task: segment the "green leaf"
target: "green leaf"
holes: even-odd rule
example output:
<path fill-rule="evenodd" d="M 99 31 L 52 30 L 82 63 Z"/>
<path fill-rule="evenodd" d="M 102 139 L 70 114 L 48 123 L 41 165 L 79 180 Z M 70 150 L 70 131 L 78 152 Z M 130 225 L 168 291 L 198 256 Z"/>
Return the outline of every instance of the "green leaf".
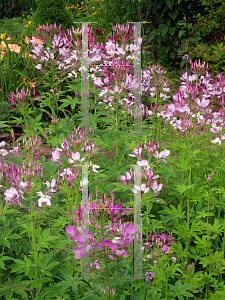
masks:
<path fill-rule="evenodd" d="M 15 123 L 17 124 L 15 125 L 19 125 L 24 123 L 24 121 L 22 117 L 18 118 L 16 117 L 12 117 L 16 120 L 12 121 L 11 120 L 12 124 Z"/>
<path fill-rule="evenodd" d="M 181 211 L 181 207 L 179 203 L 177 210 L 175 206 L 171 205 L 170 206 L 171 209 L 167 209 L 163 210 L 166 214 L 170 214 L 179 219 L 179 218 L 181 219 L 185 218 L 185 214 L 184 210 L 182 213 Z"/>
<path fill-rule="evenodd" d="M 55 266 L 59 264 L 59 262 L 55 261 L 53 262 L 51 262 L 46 268 L 45 266 L 45 270 L 50 269 L 48 268 L 53 268 Z"/>
<path fill-rule="evenodd" d="M 170 32 L 171 36 L 173 36 L 176 30 L 176 27 L 170 27 L 169 30 L 169 34 Z"/>
<path fill-rule="evenodd" d="M 40 110 L 45 112 L 50 116 L 51 116 L 53 115 L 46 110 L 42 108 L 37 108 Z"/>
<path fill-rule="evenodd" d="M 62 99 L 64 100 L 59 100 L 59 102 L 63 102 L 63 104 L 59 106 L 60 110 L 62 108 L 68 107 L 66 106 L 71 105 L 72 109 L 73 108 L 75 107 L 75 103 L 70 103 L 72 102 L 66 99 Z"/>
<path fill-rule="evenodd" d="M 36 125 L 41 125 L 44 123 L 42 122 L 39 123 L 39 121 L 42 115 L 42 113 L 39 115 L 35 118 L 35 119 L 29 116 L 29 124 L 31 124 L 31 126 L 35 128 L 36 127 L 38 126 Z"/>
<path fill-rule="evenodd" d="M 166 4 L 168 8 L 169 6 L 169 8 L 172 12 L 173 3 L 174 5 L 174 0 L 166 0 Z"/>
<path fill-rule="evenodd" d="M 191 41 L 193 44 L 203 39 L 200 37 L 196 37 L 191 40 Z"/>
<path fill-rule="evenodd" d="M 11 290 L 11 286 L 6 286 L 1 288 L 0 289 L 0 295 L 5 295 L 6 292 Z"/>
<path fill-rule="evenodd" d="M 0 259 L 0 268 L 4 269 L 4 264 L 5 266 L 4 261 L 5 260 L 12 260 L 14 259 L 8 256 L 1 256 Z M 3 255 L 2 253 L 1 255 Z"/>
<path fill-rule="evenodd" d="M 42 274 L 46 275 L 44 276 L 52 277 L 52 276 L 51 272 L 47 271 L 43 271 Z"/>
<path fill-rule="evenodd" d="M 178 10 L 176 9 L 171 13 L 172 12 L 168 12 L 169 16 L 174 20 L 176 19 L 178 12 Z"/>
<path fill-rule="evenodd" d="M 155 37 L 157 34 L 156 35 L 156 30 L 154 30 L 150 33 L 149 37 L 149 41 L 152 41 Z"/>
<path fill-rule="evenodd" d="M 60 291 L 58 292 L 60 293 L 66 290 L 70 287 L 72 286 L 72 282 L 70 281 L 61 281 L 57 283 L 56 282 L 55 287 L 59 287 L 57 286 L 61 287 Z"/>
<path fill-rule="evenodd" d="M 190 185 L 186 185 L 182 184 L 182 185 L 179 184 L 174 186 L 176 187 L 175 190 L 177 191 L 181 194 L 185 192 L 185 191 L 193 188 L 196 186 L 194 184 L 189 186 Z"/>
<path fill-rule="evenodd" d="M 167 47 L 166 45 L 164 49 L 166 53 L 168 53 L 172 46 L 170 45 L 167 45 Z"/>
<path fill-rule="evenodd" d="M 165 37 L 166 33 L 167 33 L 169 28 L 168 27 L 167 25 L 163 24 L 161 26 L 160 24 L 159 31 L 160 31 L 162 36 Z"/>
<path fill-rule="evenodd" d="M 9 125 L 5 125 L 4 123 L 8 121 L 0 121 L 0 128 L 9 127 L 11 126 Z"/>
<path fill-rule="evenodd" d="M 127 275 L 128 271 L 128 269 L 126 269 L 122 271 L 119 275 L 119 277 L 120 279 L 125 277 Z"/>
<path fill-rule="evenodd" d="M 178 34 L 178 35 L 179 40 L 184 33 L 185 35 L 185 30 L 180 30 Z"/>
<path fill-rule="evenodd" d="M 112 191 L 112 192 L 119 191 L 126 191 L 131 189 L 127 186 L 124 186 L 117 182 L 114 183 L 115 186 Z"/>
<path fill-rule="evenodd" d="M 11 273 L 15 273 L 16 272 L 17 273 L 21 273 L 22 271 L 25 267 L 25 265 L 17 265 L 13 268 L 12 269 L 10 272 Z"/>
<path fill-rule="evenodd" d="M 214 216 L 214 214 L 209 212 L 205 212 L 204 210 L 201 212 L 198 211 L 197 214 L 198 212 L 198 217 L 197 215 L 196 219 L 203 218 L 204 220 L 207 216 L 211 217 L 209 216 Z"/>

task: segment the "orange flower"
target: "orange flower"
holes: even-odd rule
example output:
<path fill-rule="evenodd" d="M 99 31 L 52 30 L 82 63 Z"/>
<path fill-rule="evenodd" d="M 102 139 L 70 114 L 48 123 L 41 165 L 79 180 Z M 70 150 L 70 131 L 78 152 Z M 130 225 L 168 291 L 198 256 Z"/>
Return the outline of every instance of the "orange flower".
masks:
<path fill-rule="evenodd" d="M 4 56 L 5 56 L 5 52 L 1 51 L 1 62 Z"/>
<path fill-rule="evenodd" d="M 1 34 L 1 39 L 4 40 L 6 39 L 6 35 L 5 37 L 6 33 L 3 34 Z"/>
<path fill-rule="evenodd" d="M 11 41 L 11 34 L 9 34 L 8 39 L 7 37 L 6 41 Z"/>
<path fill-rule="evenodd" d="M 1 41 L 0 50 L 3 50 L 4 51 L 7 47 L 4 41 Z"/>
<path fill-rule="evenodd" d="M 25 39 L 23 39 L 27 45 L 28 43 L 29 45 L 29 41 L 32 39 L 30 38 L 26 35 Z"/>
<path fill-rule="evenodd" d="M 35 82 L 27 82 L 31 85 L 29 86 L 35 88 Z"/>
<path fill-rule="evenodd" d="M 18 45 L 14 44 L 8 44 L 8 46 L 10 50 L 10 51 L 18 53 L 20 53 L 20 47 Z"/>

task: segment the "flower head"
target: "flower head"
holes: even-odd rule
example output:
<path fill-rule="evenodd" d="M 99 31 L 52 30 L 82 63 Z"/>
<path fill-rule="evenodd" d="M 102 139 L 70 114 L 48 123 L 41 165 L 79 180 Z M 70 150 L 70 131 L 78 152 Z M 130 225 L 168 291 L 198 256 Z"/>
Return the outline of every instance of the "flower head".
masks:
<path fill-rule="evenodd" d="M 14 44 L 8 44 L 8 46 L 10 50 L 10 51 L 18 53 L 20 53 L 20 47 L 18 45 Z"/>
<path fill-rule="evenodd" d="M 189 57 L 186 53 L 182 58 L 182 59 L 187 60 L 188 60 Z"/>
<path fill-rule="evenodd" d="M 28 43 L 29 45 L 29 43 L 31 39 L 32 38 L 30 38 L 26 35 L 25 39 L 23 39 L 27 45 Z"/>
<path fill-rule="evenodd" d="M 155 277 L 155 274 L 152 272 L 146 272 L 145 275 L 146 277 L 146 281 L 148 281 Z"/>
<path fill-rule="evenodd" d="M 103 30 L 101 29 L 96 28 L 95 31 L 97 35 L 102 35 L 103 34 Z"/>
<path fill-rule="evenodd" d="M 43 203 L 45 203 L 49 206 L 51 206 L 51 201 L 50 203 L 51 196 L 45 195 L 41 192 L 37 192 L 37 193 L 40 197 L 41 194 L 41 197 L 38 201 L 38 206 L 41 207 Z"/>

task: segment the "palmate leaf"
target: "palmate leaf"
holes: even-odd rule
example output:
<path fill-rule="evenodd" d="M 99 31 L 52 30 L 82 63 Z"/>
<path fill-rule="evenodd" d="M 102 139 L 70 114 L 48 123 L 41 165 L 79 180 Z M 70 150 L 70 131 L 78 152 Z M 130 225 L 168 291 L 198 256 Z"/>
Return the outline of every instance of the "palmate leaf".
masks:
<path fill-rule="evenodd" d="M 177 218 L 181 218 L 179 219 L 185 218 L 185 214 L 184 210 L 182 213 L 181 211 L 181 207 L 182 206 L 178 205 L 178 209 L 177 209 L 172 205 L 170 205 L 170 209 L 165 209 L 161 211 L 160 212 L 160 213 L 168 215 L 172 215 Z"/>
<path fill-rule="evenodd" d="M 3 256 L 3 254 L 1 254 L 0 261 L 0 267 L 1 269 L 5 269 L 4 266 L 5 266 L 4 261 L 5 260 L 13 260 L 13 258 L 8 256 Z"/>
<path fill-rule="evenodd" d="M 59 293 L 60 293 L 66 290 L 70 287 L 72 287 L 72 290 L 75 292 L 77 289 L 77 283 L 75 283 L 74 278 L 68 274 L 64 274 L 64 273 L 62 274 L 65 279 L 66 280 L 63 280 L 55 284 L 54 287 L 60 287 Z"/>

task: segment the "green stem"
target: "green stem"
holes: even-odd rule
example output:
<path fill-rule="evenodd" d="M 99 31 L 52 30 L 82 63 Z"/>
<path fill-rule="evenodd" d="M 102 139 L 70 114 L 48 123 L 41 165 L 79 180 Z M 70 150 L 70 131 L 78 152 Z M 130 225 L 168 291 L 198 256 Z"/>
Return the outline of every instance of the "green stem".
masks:
<path fill-rule="evenodd" d="M 208 283 L 208 295 L 210 292 L 210 281 L 209 277 L 210 279 L 211 269 L 211 252 L 212 244 L 212 240 L 211 238 L 211 243 L 209 257 L 209 271 L 208 276 L 209 274 Z"/>
<path fill-rule="evenodd" d="M 208 208 L 207 223 L 207 232 L 209 236 L 208 222 L 209 208 L 210 191 L 210 184 L 209 182 L 209 186 L 208 201 Z M 206 292 L 206 298 L 207 296 L 207 291 L 209 295 L 209 280 L 208 278 Z M 210 248 L 209 261 L 211 257 L 211 250 Z M 210 268 L 209 266 L 209 270 L 208 274 L 210 274 Z M 207 257 L 207 252 L 206 254 L 206 259 Z"/>
<path fill-rule="evenodd" d="M 168 272 L 166 272 L 166 279 L 167 277 L 166 284 L 166 300 L 168 299 Z"/>
<path fill-rule="evenodd" d="M 82 279 L 78 280 L 80 281 L 84 281 L 87 285 L 88 284 L 91 289 L 99 296 L 101 296 L 97 293 L 96 289 L 95 291 L 94 289 L 86 280 Z"/>
<path fill-rule="evenodd" d="M 219 208 L 218 217 L 218 221 L 220 221 L 220 213 L 221 201 L 222 195 L 220 192 L 219 197 Z M 220 173 L 221 174 L 220 183 L 220 190 L 222 190 L 222 169 Z M 218 245 L 219 235 L 217 237 L 217 248 L 218 250 Z M 223 152 L 223 161 L 224 159 L 224 150 Z"/>
<path fill-rule="evenodd" d="M 97 121 L 96 114 L 97 100 L 96 99 L 96 93 L 94 94 L 95 98 L 95 121 L 96 119 Z M 96 121 L 96 128 L 98 128 L 97 125 L 98 127 L 98 122 Z M 96 132 L 96 131 L 97 130 L 93 131 Z"/>
<path fill-rule="evenodd" d="M 148 225 L 147 227 L 146 231 L 147 229 L 146 236 L 146 242 L 148 242 Z M 147 213 L 147 217 L 148 215 L 148 203 L 146 203 Z"/>
<path fill-rule="evenodd" d="M 109 290 L 109 293 L 107 295 L 108 300 L 110 300 L 110 288 L 109 279 L 109 275 L 107 271 L 106 274 L 107 286 Z M 104 237 L 103 230 L 103 224 L 102 215 L 100 218 L 101 233 L 102 237 Z M 105 251 L 105 246 L 103 246 L 104 255 L 104 259 L 105 267 L 107 267 L 107 263 Z"/>
<path fill-rule="evenodd" d="M 187 207 L 187 226 L 189 229 L 190 217 L 190 211 L 189 213 L 190 207 L 190 188 L 188 192 Z M 188 186 L 189 185 L 190 187 L 191 183 L 191 163 L 190 165 L 189 180 Z M 186 240 L 186 244 L 187 250 L 188 253 L 189 247 L 189 239 L 187 236 Z M 189 261 L 188 262 L 188 257 L 187 260 L 187 265 Z"/>
<path fill-rule="evenodd" d="M 39 294 L 38 278 L 37 271 L 37 264 L 38 254 L 36 245 L 35 232 L 35 227 L 33 211 L 33 204 L 31 195 L 31 191 L 30 193 L 30 203 L 31 209 L 32 225 L 32 237 L 33 247 L 35 255 L 35 283 L 37 291 L 37 294 Z"/>
<path fill-rule="evenodd" d="M 183 207 L 183 197 L 184 196 L 180 195 L 180 201 L 181 211 Z M 181 186 L 183 184 L 184 176 L 184 172 L 183 170 L 182 175 Z"/>
<path fill-rule="evenodd" d="M 223 248 L 222 246 L 223 252 L 223 258 L 224 260 L 224 256 L 225 242 L 225 218 L 224 221 L 224 231 L 223 244 Z"/>
<path fill-rule="evenodd" d="M 157 124 L 157 117 L 158 103 L 158 91 L 156 88 L 156 97 L 157 101 L 156 112 L 156 120 L 155 127 L 155 131 L 154 142 L 156 138 Z"/>
<path fill-rule="evenodd" d="M 118 146 L 119 148 L 118 143 L 118 98 L 116 98 L 116 149 L 115 164 L 115 169 L 117 168 L 117 164 L 118 150 Z"/>
<path fill-rule="evenodd" d="M 146 285 L 145 293 L 144 300 L 146 300 L 147 294 L 147 293 L 149 282 L 147 280 Z"/>

